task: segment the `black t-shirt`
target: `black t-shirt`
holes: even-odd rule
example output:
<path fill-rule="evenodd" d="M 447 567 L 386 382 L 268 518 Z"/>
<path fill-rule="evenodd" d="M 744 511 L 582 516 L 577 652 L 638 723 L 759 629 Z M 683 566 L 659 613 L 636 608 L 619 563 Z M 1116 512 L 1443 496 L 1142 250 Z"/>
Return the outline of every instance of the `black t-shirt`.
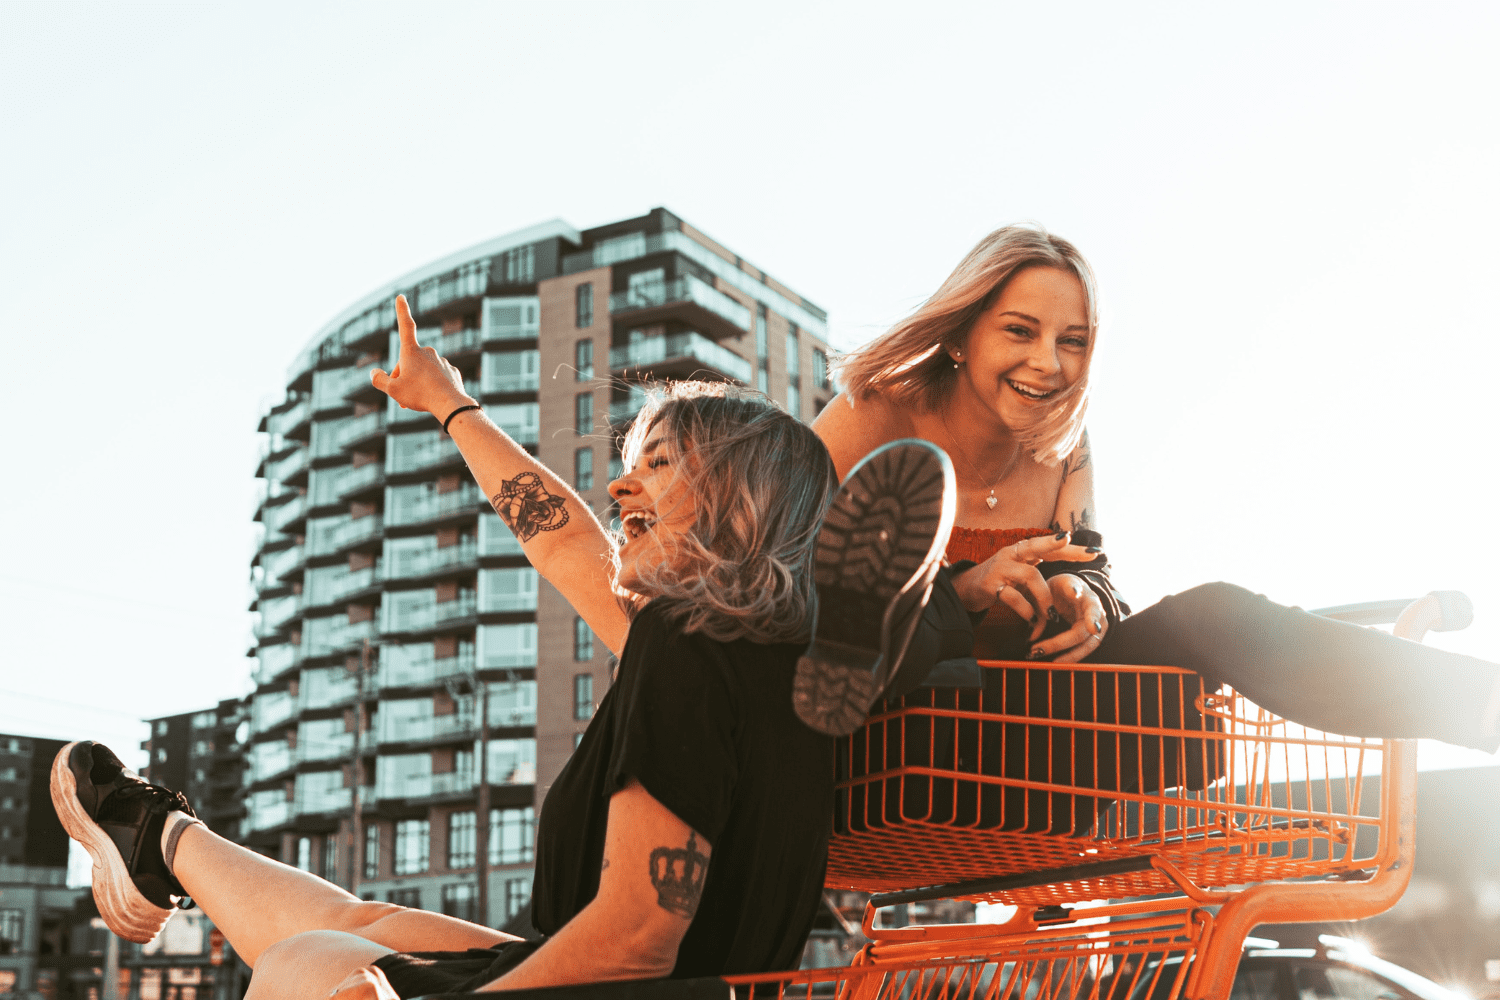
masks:
<path fill-rule="evenodd" d="M 801 645 L 723 642 L 684 633 L 666 618 L 660 601 L 645 606 L 631 625 L 616 682 L 544 801 L 538 829 L 533 918 L 538 931 L 553 935 L 597 895 L 610 797 L 633 779 L 713 847 L 699 907 L 681 945 L 673 975 L 678 978 L 795 969 L 822 895 L 833 806 L 833 740 L 812 731 L 794 716 L 791 684 Z"/>

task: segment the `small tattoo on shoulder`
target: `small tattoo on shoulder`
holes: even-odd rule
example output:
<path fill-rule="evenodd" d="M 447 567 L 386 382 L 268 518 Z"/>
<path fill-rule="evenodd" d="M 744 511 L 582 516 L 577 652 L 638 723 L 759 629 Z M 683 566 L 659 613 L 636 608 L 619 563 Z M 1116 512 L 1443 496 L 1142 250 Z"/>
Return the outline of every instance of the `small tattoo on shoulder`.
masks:
<path fill-rule="evenodd" d="M 601 865 L 601 872 L 608 869 L 610 866 L 610 861 L 607 857 L 603 857 Z"/>
<path fill-rule="evenodd" d="M 502 489 L 492 497 L 490 501 L 496 512 L 522 542 L 529 541 L 540 531 L 556 530 L 569 522 L 565 498 L 549 494 L 541 477 L 536 472 L 526 471 L 511 480 L 502 481 Z"/>
<path fill-rule="evenodd" d="M 652 851 L 649 860 L 651 881 L 658 893 L 658 905 L 691 921 L 698 908 L 708 867 L 709 858 L 697 849 L 696 835 L 691 832 L 685 848 L 658 847 Z"/>

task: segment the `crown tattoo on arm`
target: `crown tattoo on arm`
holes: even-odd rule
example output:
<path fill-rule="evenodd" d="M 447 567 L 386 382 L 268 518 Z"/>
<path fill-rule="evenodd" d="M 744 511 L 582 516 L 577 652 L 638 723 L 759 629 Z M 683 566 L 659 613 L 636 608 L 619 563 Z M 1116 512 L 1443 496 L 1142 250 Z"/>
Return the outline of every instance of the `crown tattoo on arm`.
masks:
<path fill-rule="evenodd" d="M 691 832 L 685 848 L 658 847 L 652 851 L 649 859 L 651 881 L 658 893 L 658 905 L 691 921 L 700 902 L 709 860 L 708 856 L 698 851 L 695 834 Z"/>

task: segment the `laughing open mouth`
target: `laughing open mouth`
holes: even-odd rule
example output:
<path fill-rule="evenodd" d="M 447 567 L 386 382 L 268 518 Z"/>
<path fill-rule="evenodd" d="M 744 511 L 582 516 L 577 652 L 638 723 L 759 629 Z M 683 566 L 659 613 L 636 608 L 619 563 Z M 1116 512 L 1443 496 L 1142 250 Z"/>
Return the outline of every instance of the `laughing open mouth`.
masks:
<path fill-rule="evenodd" d="M 628 539 L 635 539 L 646 533 L 656 522 L 656 518 L 643 510 L 621 511 L 621 525 Z"/>
<path fill-rule="evenodd" d="M 1039 390 L 1010 379 L 1004 379 L 1007 384 L 1020 395 L 1027 399 L 1040 401 L 1051 398 L 1059 393 L 1061 389 Z"/>

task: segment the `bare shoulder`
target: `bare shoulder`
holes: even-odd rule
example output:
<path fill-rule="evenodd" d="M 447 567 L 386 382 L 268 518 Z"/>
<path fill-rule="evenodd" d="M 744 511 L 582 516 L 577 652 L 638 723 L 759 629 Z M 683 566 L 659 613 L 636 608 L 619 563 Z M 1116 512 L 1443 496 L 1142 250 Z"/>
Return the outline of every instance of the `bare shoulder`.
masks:
<path fill-rule="evenodd" d="M 841 480 L 869 452 L 884 444 L 904 437 L 917 436 L 912 415 L 908 410 L 896 406 L 877 396 L 866 397 L 851 405 L 849 395 L 840 392 L 823 410 L 811 425 L 828 447 Z"/>

